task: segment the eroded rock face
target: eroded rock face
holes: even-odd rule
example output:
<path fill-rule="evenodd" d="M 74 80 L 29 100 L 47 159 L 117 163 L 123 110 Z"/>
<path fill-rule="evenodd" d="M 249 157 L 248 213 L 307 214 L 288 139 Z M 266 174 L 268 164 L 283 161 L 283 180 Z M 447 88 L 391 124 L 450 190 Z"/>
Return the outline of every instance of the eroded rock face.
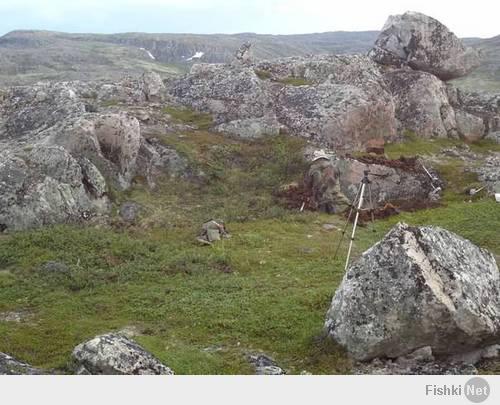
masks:
<path fill-rule="evenodd" d="M 43 370 L 35 368 L 28 364 L 20 361 L 4 353 L 0 353 L 0 375 L 35 375 L 48 374 Z"/>
<path fill-rule="evenodd" d="M 480 61 L 477 51 L 465 47 L 459 38 L 438 21 L 421 13 L 409 12 L 402 15 L 390 16 L 369 55 L 378 63 L 397 66 L 408 65 L 413 69 L 431 73 L 443 80 L 448 80 L 464 76 L 479 65 Z"/>
<path fill-rule="evenodd" d="M 75 347 L 72 354 L 73 359 L 76 365 L 78 374 L 109 375 L 114 375 L 118 374 L 127 375 L 172 375 L 173 371 L 168 367 L 164 365 L 157 359 L 132 340 L 121 335 L 111 333 L 96 337 Z"/>
<path fill-rule="evenodd" d="M 459 236 L 438 227 L 424 227 L 414 228 L 400 222 L 381 241 L 365 252 L 348 270 L 332 301 L 326 320 L 325 327 L 328 335 L 344 346 L 356 360 L 368 360 L 379 357 L 396 358 L 428 345 L 437 357 L 467 352 L 493 344 L 500 339 L 500 275 L 493 255 Z"/>

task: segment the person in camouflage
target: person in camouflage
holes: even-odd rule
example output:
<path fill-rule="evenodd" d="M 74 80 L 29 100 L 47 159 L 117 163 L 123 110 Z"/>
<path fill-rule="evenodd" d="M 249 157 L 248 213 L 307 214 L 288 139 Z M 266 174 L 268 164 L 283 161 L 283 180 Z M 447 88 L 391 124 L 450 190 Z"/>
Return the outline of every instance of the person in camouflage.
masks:
<path fill-rule="evenodd" d="M 328 155 L 321 151 L 317 151 L 314 155 L 312 163 L 306 177 L 305 182 L 306 187 L 311 191 L 311 199 L 309 203 L 311 208 L 331 214 L 342 212 L 349 207 L 350 202 L 341 191 L 339 182 L 340 172 L 333 164 Z"/>

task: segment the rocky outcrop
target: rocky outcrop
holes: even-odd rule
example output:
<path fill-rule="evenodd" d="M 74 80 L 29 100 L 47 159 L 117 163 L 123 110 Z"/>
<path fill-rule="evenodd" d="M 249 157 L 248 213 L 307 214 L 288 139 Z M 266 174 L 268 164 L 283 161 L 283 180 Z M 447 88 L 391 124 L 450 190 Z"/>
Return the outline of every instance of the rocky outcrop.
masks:
<path fill-rule="evenodd" d="M 450 84 L 447 84 L 447 93 L 449 101 L 457 113 L 467 117 L 467 119 L 459 118 L 457 120 L 465 121 L 463 125 L 474 125 L 477 129 L 475 130 L 476 134 L 482 127 L 484 135 L 494 138 L 500 134 L 500 94 L 468 92 L 460 89 Z M 461 130 L 465 133 L 465 129 Z"/>
<path fill-rule="evenodd" d="M 345 150 L 362 149 L 368 139 L 392 139 L 395 135 L 394 105 L 386 84 L 376 64 L 366 57 L 324 55 L 307 58 L 289 58 L 263 62 L 250 66 L 243 66 L 235 64 L 218 65 L 199 64 L 192 67 L 190 74 L 172 83 L 168 91 L 179 103 L 197 110 L 211 113 L 214 117 L 215 129 L 230 132 L 243 137 L 255 137 L 275 134 L 283 131 L 310 139 L 319 144 Z"/>
<path fill-rule="evenodd" d="M 28 364 L 20 361 L 4 353 L 0 353 L 0 375 L 34 375 L 49 374 L 43 370 L 35 368 Z"/>
<path fill-rule="evenodd" d="M 476 50 L 466 47 L 451 31 L 438 21 L 421 13 L 408 12 L 402 15 L 390 16 L 383 28 L 373 48 L 369 54 L 375 61 L 384 65 L 400 66 L 407 65 L 414 69 L 431 73 L 443 80 L 448 80 L 466 75 L 480 64 L 479 55 Z"/>
<path fill-rule="evenodd" d="M 384 73 L 384 77 L 387 82 L 394 101 L 398 132 L 411 131 L 418 136 L 426 138 L 433 138 L 437 137 L 460 138 L 470 142 L 476 141 L 500 131 L 500 103 L 497 105 L 500 96 L 469 93 L 459 90 L 450 84 L 446 84 L 433 75 L 428 73 L 406 69 L 390 69 Z"/>
<path fill-rule="evenodd" d="M 136 173 L 136 162 L 142 140 L 139 123 L 136 118 L 123 113 L 116 114 L 112 113 L 108 114 L 87 113 L 64 121 L 39 134 L 39 142 L 45 145 L 57 145 L 61 146 L 70 153 L 77 156 L 84 156 L 92 161 L 105 173 L 106 177 L 115 179 L 118 186 L 123 189 L 128 187 L 132 178 Z"/>
<path fill-rule="evenodd" d="M 111 333 L 109 334 L 101 335 L 77 346 L 73 351 L 72 355 L 75 365 L 77 374 L 110 375 L 122 374 L 123 375 L 172 375 L 173 371 L 168 367 L 164 365 L 157 359 L 132 340 L 124 336 Z"/>
<path fill-rule="evenodd" d="M 328 335 L 342 345 L 356 360 L 368 360 L 379 357 L 396 358 L 428 345 L 435 356 L 446 356 L 473 351 L 500 341 L 500 275 L 493 255 L 459 236 L 438 227 L 423 227 L 415 228 L 401 223 L 396 226 L 378 243 L 368 250 L 349 268 L 336 292 L 327 315 L 325 326 Z"/>
<path fill-rule="evenodd" d="M 123 83 L 104 85 L 78 82 L 46 83 L 8 89 L 2 96 L 0 104 L 0 149 L 3 159 L 0 163 L 0 230 L 15 230 L 57 223 L 86 220 L 109 213 L 110 204 L 107 195 L 110 188 L 127 189 L 135 176 L 142 176 L 152 188 L 162 175 L 178 176 L 186 174 L 187 162 L 179 156 L 176 151 L 157 142 L 148 141 L 141 135 L 141 124 L 135 116 L 119 110 L 111 112 L 95 106 L 115 103 L 113 97 L 120 97 L 119 102 L 128 103 L 145 102 L 147 97 L 151 100 L 162 95 L 163 83 L 158 83 L 154 74 L 147 74 L 142 77 L 142 82 L 124 79 Z"/>

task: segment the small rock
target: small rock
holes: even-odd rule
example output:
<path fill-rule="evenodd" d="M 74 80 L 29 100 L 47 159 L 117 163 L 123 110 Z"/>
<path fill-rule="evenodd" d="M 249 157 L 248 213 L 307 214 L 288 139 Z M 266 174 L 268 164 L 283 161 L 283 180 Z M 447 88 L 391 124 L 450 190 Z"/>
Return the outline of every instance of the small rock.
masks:
<path fill-rule="evenodd" d="M 124 202 L 120 207 L 119 212 L 120 217 L 125 221 L 130 223 L 135 222 L 141 209 L 140 205 L 134 202 Z"/>
<path fill-rule="evenodd" d="M 172 375 L 173 371 L 132 340 L 124 336 L 113 333 L 98 336 L 90 340 L 75 347 L 72 354 L 77 370 L 77 374 L 109 375 L 113 374 L 132 375 Z"/>
<path fill-rule="evenodd" d="M 248 356 L 248 359 L 251 364 L 254 365 L 256 371 L 256 375 L 282 375 L 287 374 L 282 368 L 278 366 L 274 360 L 264 354 L 253 354 Z"/>
<path fill-rule="evenodd" d="M 49 261 L 40 266 L 40 270 L 46 274 L 62 274 L 66 275 L 70 273 L 70 269 L 69 268 L 65 263 L 56 261 Z"/>
<path fill-rule="evenodd" d="M 327 231 L 335 230 L 339 230 L 339 228 L 333 224 L 332 224 L 327 223 L 322 225 L 322 228 Z"/>

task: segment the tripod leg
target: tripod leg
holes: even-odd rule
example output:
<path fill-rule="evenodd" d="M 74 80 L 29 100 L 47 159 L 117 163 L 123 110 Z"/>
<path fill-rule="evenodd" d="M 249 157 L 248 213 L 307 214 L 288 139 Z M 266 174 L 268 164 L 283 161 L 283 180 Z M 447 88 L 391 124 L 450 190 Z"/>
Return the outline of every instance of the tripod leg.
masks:
<path fill-rule="evenodd" d="M 354 199 L 351 204 L 348 216 L 345 223 L 339 240 L 334 254 L 333 260 L 335 260 L 344 237 L 348 226 L 349 226 L 350 219 L 352 215 L 354 207 L 356 204 L 361 191 L 361 184 L 358 188 L 356 195 Z"/>
<path fill-rule="evenodd" d="M 360 210 L 363 203 L 363 199 L 365 188 L 365 183 L 363 182 L 361 186 L 361 188 L 360 195 L 355 218 L 352 232 L 347 255 L 345 267 L 345 270 L 347 270 L 353 243 L 356 229 L 359 217 Z"/>
<path fill-rule="evenodd" d="M 371 215 L 371 219 L 372 225 L 374 222 L 374 207 L 372 197 L 372 192 L 371 183 L 368 184 L 369 197 L 370 209 Z"/>

